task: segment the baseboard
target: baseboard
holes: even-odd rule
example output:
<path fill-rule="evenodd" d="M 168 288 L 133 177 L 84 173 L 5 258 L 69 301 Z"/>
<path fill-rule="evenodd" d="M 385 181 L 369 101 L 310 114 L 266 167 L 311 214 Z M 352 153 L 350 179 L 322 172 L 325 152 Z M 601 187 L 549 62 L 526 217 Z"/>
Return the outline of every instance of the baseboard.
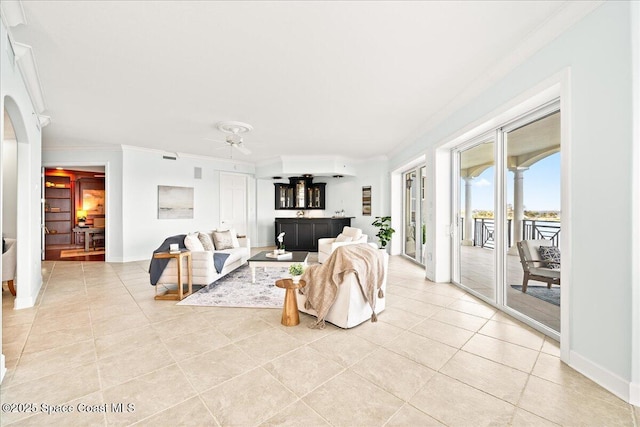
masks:
<path fill-rule="evenodd" d="M 36 295 L 28 297 L 16 297 L 14 301 L 14 309 L 20 309 L 31 308 L 35 305 L 37 297 L 37 292 Z"/>
<path fill-rule="evenodd" d="M 22 296 L 19 288 L 20 284 L 18 282 L 16 287 L 17 295 L 14 301 L 14 305 L 13 309 L 17 310 L 18 309 L 33 308 L 37 300 L 38 295 L 41 289 L 43 284 L 42 277 L 38 275 L 37 280 L 36 288 L 32 292 L 33 294 L 27 297 Z"/>
<path fill-rule="evenodd" d="M 5 358 L 4 354 L 0 354 L 0 383 L 2 383 L 7 371 L 5 363 Z"/>
<path fill-rule="evenodd" d="M 595 363 L 587 359 L 574 351 L 570 351 L 570 361 L 569 366 L 576 370 L 623 400 L 630 403 L 630 395 L 633 384 L 626 380 Z"/>
<path fill-rule="evenodd" d="M 629 403 L 630 403 L 636 406 L 640 407 L 640 383 L 635 382 L 637 383 L 632 382 L 629 387 L 629 395 L 630 393 Z"/>

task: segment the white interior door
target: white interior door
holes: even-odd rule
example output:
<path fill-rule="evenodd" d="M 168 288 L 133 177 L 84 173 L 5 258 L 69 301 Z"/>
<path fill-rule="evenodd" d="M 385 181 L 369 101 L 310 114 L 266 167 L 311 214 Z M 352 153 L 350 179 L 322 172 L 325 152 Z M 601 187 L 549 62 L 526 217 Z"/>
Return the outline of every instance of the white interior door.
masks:
<path fill-rule="evenodd" d="M 220 220 L 221 228 L 234 228 L 239 235 L 247 235 L 248 229 L 247 194 L 247 175 L 228 173 L 221 173 L 220 180 Z"/>

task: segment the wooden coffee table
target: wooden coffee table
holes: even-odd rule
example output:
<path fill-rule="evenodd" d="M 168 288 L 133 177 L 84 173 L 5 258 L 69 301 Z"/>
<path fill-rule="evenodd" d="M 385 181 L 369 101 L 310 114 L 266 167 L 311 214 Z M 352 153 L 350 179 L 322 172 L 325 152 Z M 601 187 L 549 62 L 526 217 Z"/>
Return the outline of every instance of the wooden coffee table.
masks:
<path fill-rule="evenodd" d="M 293 264 L 298 263 L 305 265 L 307 264 L 308 252 L 298 251 L 293 251 L 291 258 L 285 259 L 276 259 L 267 257 L 267 254 L 272 253 L 271 251 L 263 251 L 248 259 L 248 264 L 251 270 L 252 279 L 252 283 L 255 283 L 255 272 L 257 267 L 265 267 L 263 268 L 271 267 L 276 268 L 287 267 Z"/>

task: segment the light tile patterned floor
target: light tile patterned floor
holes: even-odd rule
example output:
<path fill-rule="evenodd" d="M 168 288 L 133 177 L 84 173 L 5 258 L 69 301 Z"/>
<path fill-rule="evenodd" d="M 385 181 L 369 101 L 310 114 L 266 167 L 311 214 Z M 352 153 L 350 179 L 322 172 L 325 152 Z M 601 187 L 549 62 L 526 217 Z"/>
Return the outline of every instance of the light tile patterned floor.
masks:
<path fill-rule="evenodd" d="M 71 406 L 73 413 L 36 414 L 9 412 L 1 413 L 1 425 L 176 425 L 409 426 L 553 425 L 634 426 L 640 416 L 638 408 L 632 407 L 560 362 L 558 344 L 449 284 L 434 284 L 424 279 L 422 269 L 401 257 L 391 257 L 386 308 L 377 321 L 344 331 L 329 324 L 325 330 L 308 329 L 312 318 L 301 314 L 302 323 L 294 328 L 281 326 L 279 309 L 243 309 L 179 306 L 169 301 L 154 301 L 147 271 L 148 262 L 117 264 L 81 262 L 44 262 L 43 267 L 45 283 L 35 308 L 13 311 L 11 295 L 3 291 L 3 348 L 9 368 L 0 393 L 2 403 L 29 403 Z M 107 403 L 108 412 L 78 412 L 83 405 L 101 409 Z M 111 411 L 112 405 L 124 404 L 122 412 Z"/>

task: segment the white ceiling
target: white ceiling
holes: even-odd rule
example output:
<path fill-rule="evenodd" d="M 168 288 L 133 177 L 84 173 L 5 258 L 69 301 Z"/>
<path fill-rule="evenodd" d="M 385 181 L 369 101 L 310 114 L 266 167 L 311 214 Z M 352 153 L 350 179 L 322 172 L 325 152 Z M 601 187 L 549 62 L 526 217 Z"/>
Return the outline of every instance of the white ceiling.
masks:
<path fill-rule="evenodd" d="M 245 145 L 254 152 L 248 156 L 235 152 L 234 159 L 261 162 L 279 155 L 340 155 L 357 158 L 391 154 L 479 92 L 595 7 L 593 2 L 555 1 L 302 2 L 112 1 L 24 1 L 23 6 L 27 24 L 11 28 L 13 39 L 33 47 L 51 124 L 43 130 L 44 146 L 67 146 L 124 144 L 170 151 L 229 158 L 229 150 L 202 138 L 225 139 L 214 124 L 222 119 L 249 122 L 255 129 L 244 137 Z"/>

